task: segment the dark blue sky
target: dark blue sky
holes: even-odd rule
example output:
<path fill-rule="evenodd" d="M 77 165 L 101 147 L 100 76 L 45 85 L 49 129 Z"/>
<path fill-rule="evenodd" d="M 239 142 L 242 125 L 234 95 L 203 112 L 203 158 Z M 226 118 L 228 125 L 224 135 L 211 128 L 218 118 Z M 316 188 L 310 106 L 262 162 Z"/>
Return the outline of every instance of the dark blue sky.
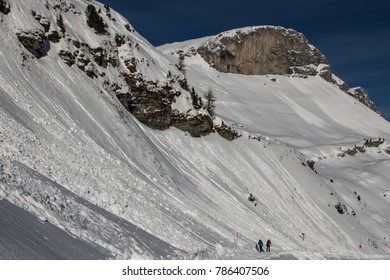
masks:
<path fill-rule="evenodd" d="M 288 28 L 292 28 L 304 34 L 309 40 L 314 45 L 327 56 L 334 73 L 346 82 L 352 87 L 361 86 L 365 89 L 384 117 L 390 119 L 390 0 L 384 0 L 273 0 L 196 0 L 188 1 L 166 0 L 143 0 L 135 1 L 113 0 L 99 0 L 107 4 L 126 17 L 136 30 L 155 46 L 171 42 L 176 42 L 211 35 L 234 28 L 256 25 L 278 25 Z"/>

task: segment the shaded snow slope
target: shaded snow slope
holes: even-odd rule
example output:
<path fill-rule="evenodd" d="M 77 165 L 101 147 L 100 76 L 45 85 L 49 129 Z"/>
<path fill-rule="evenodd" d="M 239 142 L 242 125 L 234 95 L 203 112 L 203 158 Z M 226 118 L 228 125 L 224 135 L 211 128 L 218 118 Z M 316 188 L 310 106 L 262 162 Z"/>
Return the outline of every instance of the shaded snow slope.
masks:
<path fill-rule="evenodd" d="M 81 241 L 67 234 L 62 230 L 49 223 L 40 220 L 28 212 L 6 201 L 0 200 L 0 248 L 3 259 L 46 259 L 103 259 L 112 258 L 112 255 L 107 251 L 94 245 Z"/>
<path fill-rule="evenodd" d="M 118 76 L 120 67 L 97 68 L 106 75 L 92 78 L 75 65 L 69 67 L 58 55 L 59 50 L 74 45 L 63 38 L 58 45 L 52 44 L 46 55 L 40 58 L 24 57 L 25 50 L 16 37 L 15 29 L 37 23 L 30 19 L 30 10 L 34 9 L 48 18 L 55 18 L 60 11 L 44 7 L 45 1 L 10 1 L 11 14 L 1 15 L 0 40 L 8 42 L 0 50 L 0 198 L 4 199 L 84 242 L 100 246 L 119 259 L 224 258 L 258 258 L 253 246 L 259 238 L 272 239 L 277 258 L 322 258 L 337 255 L 354 258 L 370 258 L 389 254 L 389 203 L 386 186 L 390 178 L 386 172 L 389 160 L 387 141 L 354 156 L 337 156 L 341 151 L 362 144 L 364 138 L 390 138 L 390 124 L 320 77 L 298 78 L 279 76 L 247 76 L 219 73 L 211 68 L 197 55 L 184 58 L 188 83 L 202 93 L 210 87 L 217 95 L 215 124 L 223 121 L 231 125 L 243 136 L 231 142 L 214 133 L 198 139 L 174 128 L 164 131 L 152 130 L 141 124 L 123 108 L 112 90 L 104 85 L 104 77 L 123 82 Z M 138 66 L 138 72 L 156 82 L 166 82 L 167 71 L 179 75 L 176 67 L 177 57 L 163 54 L 148 43 L 139 41 L 141 52 L 133 52 L 157 62 L 153 66 Z M 103 37 L 98 37 L 85 23 L 84 15 L 62 12 L 68 34 L 87 40 L 91 46 L 99 46 Z M 125 20 L 111 11 L 117 22 L 106 21 L 109 34 L 126 33 Z M 175 105 L 185 111 L 191 109 L 189 95 L 177 87 L 183 93 Z M 73 4 L 76 10 L 83 12 L 89 2 L 48 0 L 49 4 L 62 3 Z M 336 208 L 338 204 L 345 205 L 347 211 L 340 215 Z M 308 167 L 307 160 L 313 160 L 318 174 Z M 11 258 L 6 252 L 0 252 L 0 258 Z M 256 203 L 248 200 L 250 193 L 256 198 Z M 141 36 L 132 33 L 134 37 L 143 40 Z M 361 195 L 360 203 L 354 191 Z M 15 218 L 24 217 L 21 211 Z M 58 258 L 49 254 L 46 258 Z M 305 241 L 300 237 L 305 232 Z"/>

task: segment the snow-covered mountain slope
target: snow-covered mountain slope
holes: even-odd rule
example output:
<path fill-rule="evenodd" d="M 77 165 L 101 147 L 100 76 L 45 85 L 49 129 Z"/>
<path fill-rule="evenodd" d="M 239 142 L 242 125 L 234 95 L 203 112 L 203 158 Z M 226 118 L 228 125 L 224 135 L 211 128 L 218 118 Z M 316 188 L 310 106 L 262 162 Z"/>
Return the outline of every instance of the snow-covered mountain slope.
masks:
<path fill-rule="evenodd" d="M 199 92 L 205 92 L 211 89 L 215 93 L 216 103 L 215 114 L 218 120 L 229 124 L 246 139 L 260 139 L 265 147 L 270 139 L 287 148 L 277 156 L 283 167 L 285 158 L 294 157 L 291 153 L 302 153 L 300 160 L 312 167 L 317 174 L 317 183 L 312 182 L 297 171 L 293 172 L 295 179 L 300 178 L 301 182 L 292 181 L 284 184 L 292 186 L 295 191 L 297 185 L 302 186 L 317 206 L 331 207 L 334 212 L 334 205 L 343 213 L 336 217 L 328 213 L 341 228 L 348 231 L 347 235 L 360 245 L 368 242 L 372 245 L 380 242 L 387 245 L 388 235 L 388 186 L 389 178 L 385 170 L 389 170 L 389 143 L 384 139 L 389 139 L 390 126 L 387 121 L 339 88 L 340 82 L 329 82 L 319 76 L 274 75 L 252 76 L 222 73 L 214 69 L 198 54 L 194 51 L 209 43 L 214 36 L 191 41 L 160 46 L 160 50 L 176 59 L 181 56 L 185 58 L 184 62 L 188 81 Z M 362 237 L 359 228 L 364 232 L 375 233 L 376 238 Z M 292 220 L 298 215 L 289 211 Z M 338 237 L 334 237 L 334 242 L 339 243 Z M 279 173 L 277 177 L 286 178 Z M 364 199 L 372 200 L 368 204 Z M 216 38 L 225 36 L 219 34 Z"/>
<path fill-rule="evenodd" d="M 3 43 L 0 54 L 0 198 L 26 210 L 44 222 L 52 224 L 80 241 L 108 251 L 111 258 L 151 259 L 199 258 L 284 258 L 379 258 L 389 254 L 389 173 L 389 142 L 390 124 L 332 84 L 317 75 L 304 78 L 277 75 L 255 76 L 221 73 L 210 67 L 195 51 L 185 57 L 183 66 L 178 61 L 177 53 L 169 54 L 180 47 L 184 53 L 200 40 L 162 47 L 163 53 L 149 44 L 120 15 L 97 2 L 74 0 L 51 0 L 45 1 L 7 0 L 11 10 L 7 14 L 0 12 L 0 38 Z M 242 136 L 230 142 L 216 133 L 197 128 L 208 122 L 193 122 L 202 118 L 211 118 L 203 108 L 195 108 L 192 92 L 200 95 L 210 88 L 216 94 L 214 126 L 225 122 Z M 98 35 L 100 29 L 88 26 L 86 12 L 93 5 L 105 24 L 103 33 Z M 253 248 L 258 238 L 273 240 L 273 254 L 259 256 Z M 163 129 L 173 125 L 182 129 L 153 130 L 138 121 L 135 116 L 148 125 Z M 32 242 L 31 237 L 15 232 L 23 245 Z M 0 258 L 16 255 L 10 247 L 7 253 L 0 252 Z M 7 204 L 3 202 L 2 209 L 13 211 Z M 8 241 L 0 237 L 0 245 Z M 251 193 L 255 201 L 247 200 Z M 58 258 L 70 258 L 59 253 Z M 195 138 L 190 135 L 209 135 Z M 364 138 L 378 140 L 365 142 Z"/>
<path fill-rule="evenodd" d="M 284 142 L 299 147 L 354 141 L 362 141 L 364 137 L 369 138 L 386 137 L 389 133 L 389 123 L 377 114 L 371 112 L 355 99 L 345 93 L 338 86 L 344 83 L 334 76 L 334 83 L 327 81 L 321 77 L 321 70 L 325 65 L 320 63 L 318 66 L 310 65 L 304 67 L 319 68 L 314 72 L 318 75 L 249 75 L 234 75 L 214 70 L 196 51 L 212 44 L 218 44 L 214 41 L 218 38 L 231 38 L 232 34 L 244 34 L 258 29 L 252 27 L 244 28 L 240 31 L 234 30 L 212 37 L 203 38 L 186 42 L 164 45 L 159 48 L 165 53 L 172 55 L 174 60 L 178 57 L 183 57 L 189 84 L 194 86 L 198 92 L 206 92 L 209 88 L 216 94 L 216 115 L 229 122 L 244 126 L 246 131 L 264 134 L 278 139 Z M 281 30 L 279 26 L 274 30 Z M 272 28 L 266 25 L 266 29 Z"/>

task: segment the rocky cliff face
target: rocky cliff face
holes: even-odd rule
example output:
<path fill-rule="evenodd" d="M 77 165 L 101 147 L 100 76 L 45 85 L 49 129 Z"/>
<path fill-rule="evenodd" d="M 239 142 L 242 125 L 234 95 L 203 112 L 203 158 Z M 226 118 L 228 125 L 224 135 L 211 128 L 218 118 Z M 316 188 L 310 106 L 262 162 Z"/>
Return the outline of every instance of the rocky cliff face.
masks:
<path fill-rule="evenodd" d="M 355 87 L 357 88 L 352 88 L 347 91 L 347 93 L 364 104 L 371 109 L 376 112 L 378 112 L 376 107 L 374 103 L 370 100 L 367 94 L 364 90 L 364 89 L 360 87 Z"/>
<path fill-rule="evenodd" d="M 318 73 L 313 66 L 317 66 L 321 64 L 328 64 L 327 59 L 318 49 L 311 45 L 303 35 L 291 29 L 287 29 L 278 27 L 263 26 L 265 27 L 257 27 L 238 29 L 223 33 L 212 38 L 199 48 L 198 52 L 208 63 L 221 72 L 235 73 L 249 75 L 256 75 L 275 74 L 279 75 L 299 73 L 300 74 L 315 75 Z"/>

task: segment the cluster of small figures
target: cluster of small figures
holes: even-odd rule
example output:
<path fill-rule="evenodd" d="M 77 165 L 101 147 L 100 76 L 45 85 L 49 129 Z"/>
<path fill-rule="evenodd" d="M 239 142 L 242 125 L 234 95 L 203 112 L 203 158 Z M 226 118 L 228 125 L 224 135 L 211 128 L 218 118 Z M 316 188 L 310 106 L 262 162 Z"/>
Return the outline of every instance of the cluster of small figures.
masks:
<path fill-rule="evenodd" d="M 259 252 L 264 252 L 263 248 L 264 244 L 264 242 L 260 239 L 256 245 L 256 250 Z M 266 248 L 266 252 L 270 252 L 271 242 L 271 241 L 272 240 L 268 239 L 265 244 Z"/>

